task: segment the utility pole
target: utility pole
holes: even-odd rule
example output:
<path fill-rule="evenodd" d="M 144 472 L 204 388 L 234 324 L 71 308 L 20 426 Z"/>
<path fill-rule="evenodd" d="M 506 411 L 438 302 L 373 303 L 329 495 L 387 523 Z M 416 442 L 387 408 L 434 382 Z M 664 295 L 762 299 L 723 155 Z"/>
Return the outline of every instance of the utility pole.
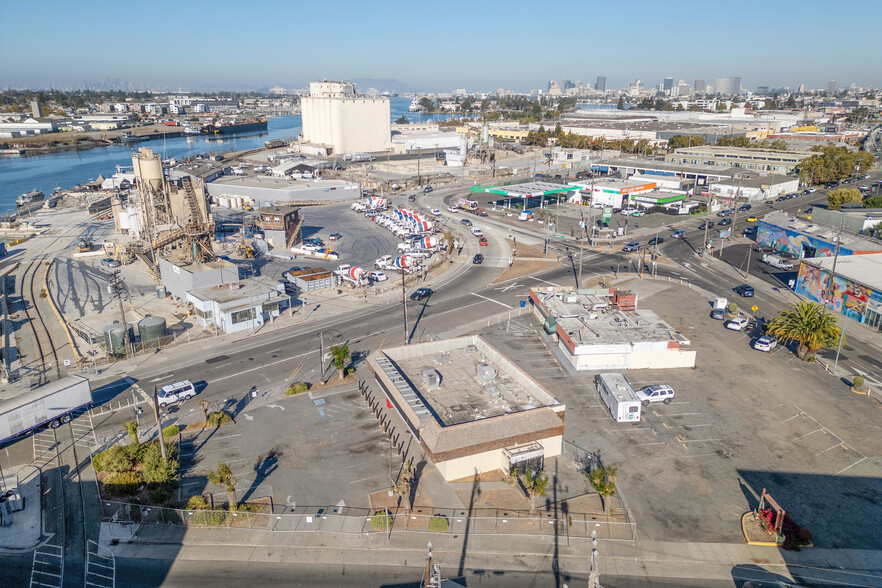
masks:
<path fill-rule="evenodd" d="M 585 229 L 584 218 L 583 213 L 580 209 L 580 220 L 579 251 L 579 268 L 577 289 L 581 288 L 582 280 L 583 256 L 583 245 Z"/>
<path fill-rule="evenodd" d="M 640 277 L 642 280 L 644 276 L 645 264 L 646 253 L 648 248 L 648 243 L 646 239 L 644 240 L 643 255 L 641 260 Z"/>
<path fill-rule="evenodd" d="M 153 398 L 153 409 L 156 422 L 157 425 L 158 437 L 163 462 L 167 461 L 166 449 L 162 432 L 162 428 L 159 410 L 157 387 L 158 386 L 154 385 Z"/>
<path fill-rule="evenodd" d="M 125 352 L 125 357 L 129 357 L 130 346 L 133 342 L 129 342 L 129 334 L 122 297 L 123 293 L 128 294 L 127 285 L 121 279 L 119 275 L 121 271 L 117 270 L 110 274 L 110 284 L 113 296 L 117 298 L 119 305 L 119 309 L 124 333 L 123 336 L 123 344 Z"/>
<path fill-rule="evenodd" d="M 710 206 L 710 194 L 708 191 L 708 195 L 706 199 L 706 212 L 704 224 L 704 236 L 701 256 L 705 257 L 706 255 L 708 239 L 708 235 Z M 697 186 L 697 178 L 696 180 L 696 188 Z"/>
<path fill-rule="evenodd" d="M 405 277 L 405 272 L 404 263 L 402 263 L 401 272 L 402 279 L 401 283 L 402 289 L 402 298 L 403 320 L 403 325 L 404 345 L 408 344 L 407 312 L 406 300 Z"/>
<path fill-rule="evenodd" d="M 835 271 L 837 263 L 840 246 L 843 227 L 843 221 L 841 221 L 839 229 L 837 233 L 836 246 L 834 253 L 834 258 L 829 280 L 828 287 L 832 299 L 832 291 L 835 275 Z M 843 323 L 841 329 L 840 337 L 834 362 L 833 371 L 833 375 L 835 376 L 839 358 L 844 338 L 845 330 L 848 318 L 847 313 L 843 313 Z"/>

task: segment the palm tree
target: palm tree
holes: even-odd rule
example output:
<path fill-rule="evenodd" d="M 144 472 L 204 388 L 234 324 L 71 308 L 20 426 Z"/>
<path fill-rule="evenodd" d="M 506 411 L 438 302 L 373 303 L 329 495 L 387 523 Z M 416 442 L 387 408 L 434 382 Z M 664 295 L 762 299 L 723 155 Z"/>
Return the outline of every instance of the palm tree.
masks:
<path fill-rule="evenodd" d="M 819 348 L 833 346 L 840 336 L 840 329 L 836 324 L 835 317 L 820 304 L 806 301 L 799 301 L 789 309 L 779 311 L 778 315 L 769 322 L 767 328 L 767 334 L 788 342 L 792 341 L 798 343 L 797 354 L 799 358 L 809 360 L 814 358 Z"/>
<path fill-rule="evenodd" d="M 228 464 L 219 462 L 217 470 L 210 470 L 207 478 L 209 482 L 224 486 L 228 496 L 229 510 L 236 510 L 237 506 L 237 498 L 235 486 L 237 481 L 232 472 Z"/>

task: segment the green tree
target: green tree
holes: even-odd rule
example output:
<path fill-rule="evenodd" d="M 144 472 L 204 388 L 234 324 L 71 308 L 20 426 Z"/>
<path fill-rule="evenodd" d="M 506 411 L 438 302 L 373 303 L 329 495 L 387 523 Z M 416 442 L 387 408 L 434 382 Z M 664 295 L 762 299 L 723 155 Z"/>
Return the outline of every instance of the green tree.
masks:
<path fill-rule="evenodd" d="M 797 355 L 800 359 L 809 360 L 813 359 L 820 347 L 829 347 L 835 345 L 840 335 L 840 329 L 837 325 L 835 317 L 820 304 L 806 301 L 799 301 L 787 309 L 782 310 L 768 323 L 766 331 L 768 335 L 773 336 L 785 342 L 797 342 Z"/>
<path fill-rule="evenodd" d="M 839 188 L 831 190 L 828 194 L 828 208 L 831 210 L 840 210 L 843 204 L 850 202 L 856 202 L 860 203 L 862 200 L 861 192 L 857 189 Z"/>
<path fill-rule="evenodd" d="M 427 112 L 431 112 L 434 110 L 435 106 L 432 100 L 427 97 L 424 97 L 419 100 L 419 105 Z"/>
<path fill-rule="evenodd" d="M 405 116 L 401 115 L 395 122 L 396 124 L 405 125 L 409 123 L 409 119 Z"/>
<path fill-rule="evenodd" d="M 136 421 L 132 420 L 125 423 L 125 428 L 127 432 L 131 439 L 132 443 L 136 445 L 139 444 L 138 430 L 138 426 Z"/>
<path fill-rule="evenodd" d="M 236 478 L 233 476 L 232 471 L 228 464 L 219 462 L 217 470 L 210 470 L 207 477 L 209 482 L 223 486 L 227 493 L 230 510 L 236 510 L 237 506 L 237 495 L 235 486 L 237 482 Z"/>
<path fill-rule="evenodd" d="M 605 499 L 615 495 L 618 469 L 615 463 L 607 466 L 600 466 L 589 472 L 585 471 L 585 476 L 588 481 L 601 497 L 603 505 L 604 512 L 606 512 L 606 501 Z"/>
<path fill-rule="evenodd" d="M 470 97 L 466 97 L 460 104 L 460 108 L 461 112 L 467 112 L 473 109 L 473 102 Z"/>
<path fill-rule="evenodd" d="M 872 227 L 867 230 L 868 235 L 877 239 L 882 239 L 882 221 L 873 227 Z"/>
<path fill-rule="evenodd" d="M 863 208 L 882 208 L 882 195 L 877 195 L 871 197 L 867 199 L 863 202 Z"/>
<path fill-rule="evenodd" d="M 622 110 L 624 109 L 624 97 L 620 96 L 617 103 L 617 109 Z"/>
<path fill-rule="evenodd" d="M 541 104 L 538 100 L 534 101 L 531 107 L 531 115 L 537 118 L 541 118 L 542 110 Z"/>
<path fill-rule="evenodd" d="M 480 105 L 480 110 L 483 112 L 489 110 L 491 107 L 491 101 L 488 99 L 483 99 Z"/>
<path fill-rule="evenodd" d="M 525 473 L 521 481 L 524 488 L 530 499 L 530 504 L 531 512 L 535 512 L 536 508 L 536 498 L 539 496 L 544 496 L 549 480 L 548 474 L 542 470 L 534 471 L 528 468 Z"/>
<path fill-rule="evenodd" d="M 786 108 L 797 108 L 797 104 L 794 95 L 791 93 L 788 98 L 785 104 Z"/>
<path fill-rule="evenodd" d="M 725 111 L 726 109 L 726 104 L 723 102 L 718 102 L 716 106 L 716 110 L 719 111 Z"/>
<path fill-rule="evenodd" d="M 350 357 L 350 350 L 347 344 L 331 347 L 331 352 L 333 359 L 333 363 L 338 371 L 339 377 L 342 380 L 345 376 L 345 369 Z"/>

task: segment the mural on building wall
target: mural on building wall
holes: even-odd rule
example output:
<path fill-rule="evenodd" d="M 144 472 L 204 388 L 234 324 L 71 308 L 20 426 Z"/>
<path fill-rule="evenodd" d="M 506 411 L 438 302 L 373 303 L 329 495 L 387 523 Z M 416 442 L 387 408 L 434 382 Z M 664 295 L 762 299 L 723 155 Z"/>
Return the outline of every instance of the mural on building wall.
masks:
<path fill-rule="evenodd" d="M 811 253 L 808 257 L 832 257 L 835 253 L 835 243 L 830 243 L 761 221 L 757 233 L 757 243 L 774 248 L 776 251 L 789 252 L 802 257 L 806 248 Z M 838 255 L 852 255 L 853 251 L 841 246 Z"/>
<path fill-rule="evenodd" d="M 799 272 L 795 288 L 795 292 L 822 304 L 837 313 L 845 314 L 850 318 L 860 322 L 865 322 L 868 305 L 878 308 L 882 301 L 882 293 L 840 276 L 831 277 L 830 271 L 802 263 Z"/>

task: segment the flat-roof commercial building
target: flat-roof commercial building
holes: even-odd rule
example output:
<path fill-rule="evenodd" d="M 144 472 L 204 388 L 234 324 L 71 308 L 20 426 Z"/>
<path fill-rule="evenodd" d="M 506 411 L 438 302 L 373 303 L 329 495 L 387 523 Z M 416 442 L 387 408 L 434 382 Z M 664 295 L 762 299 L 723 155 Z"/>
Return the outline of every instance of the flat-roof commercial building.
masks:
<path fill-rule="evenodd" d="M 454 481 L 497 470 L 505 471 L 526 465 L 533 468 L 541 467 L 545 459 L 561 455 L 565 406 L 528 375 L 478 335 L 379 350 L 369 357 L 368 366 L 385 395 L 446 481 Z"/>
<path fill-rule="evenodd" d="M 593 181 L 582 180 L 569 182 L 570 187 L 583 191 L 575 196 L 581 200 L 584 193 L 590 194 L 592 202 L 618 208 L 625 207 L 634 196 L 651 192 L 657 188 L 657 184 L 653 182 L 634 181 L 615 178 L 603 178 Z"/>
<path fill-rule="evenodd" d="M 750 170 L 783 173 L 789 173 L 803 160 L 811 156 L 811 152 L 783 151 L 777 151 L 732 147 L 706 146 L 679 148 L 665 156 L 665 161 L 689 165 L 710 165 L 722 167 L 743 167 Z"/>
<path fill-rule="evenodd" d="M 772 199 L 784 194 L 795 192 L 799 187 L 799 180 L 795 177 L 776 174 L 751 178 L 728 179 L 710 184 L 709 191 L 711 196 L 718 199 L 733 200 L 739 202 L 752 202 Z"/>
<path fill-rule="evenodd" d="M 271 206 L 283 202 L 313 202 L 340 201 L 361 198 L 360 185 L 342 180 L 316 180 L 292 179 L 262 176 L 225 176 L 206 184 L 209 194 L 214 197 L 226 196 L 231 197 L 249 197 L 258 207 Z"/>
<path fill-rule="evenodd" d="M 882 252 L 882 241 L 844 232 L 837 238 L 838 228 L 798 219 L 782 211 L 777 210 L 765 215 L 759 222 L 756 240 L 758 244 L 770 247 L 778 251 L 790 253 L 802 258 L 833 257 L 839 244 L 839 257 Z"/>
<path fill-rule="evenodd" d="M 556 338 L 560 348 L 576 370 L 604 370 L 653 369 L 695 367 L 696 352 L 688 349 L 690 341 L 650 310 L 637 310 L 637 294 L 617 289 L 576 290 L 571 288 L 549 287 L 530 289 L 529 298 L 534 313 L 544 324 L 545 331 Z"/>
<path fill-rule="evenodd" d="M 204 327 L 214 326 L 225 333 L 230 333 L 257 328 L 267 321 L 277 317 L 291 305 L 291 298 L 285 293 L 283 285 L 267 278 L 259 277 L 236 282 L 191 290 L 186 293 L 186 299 L 194 308 L 197 322 Z"/>
<path fill-rule="evenodd" d="M 830 309 L 868 326 L 882 330 L 882 252 L 869 254 L 845 256 L 840 255 L 836 261 L 835 275 L 832 274 L 834 261 L 832 257 L 809 258 L 801 260 L 798 276 L 794 288 L 796 293 L 823 304 Z"/>

